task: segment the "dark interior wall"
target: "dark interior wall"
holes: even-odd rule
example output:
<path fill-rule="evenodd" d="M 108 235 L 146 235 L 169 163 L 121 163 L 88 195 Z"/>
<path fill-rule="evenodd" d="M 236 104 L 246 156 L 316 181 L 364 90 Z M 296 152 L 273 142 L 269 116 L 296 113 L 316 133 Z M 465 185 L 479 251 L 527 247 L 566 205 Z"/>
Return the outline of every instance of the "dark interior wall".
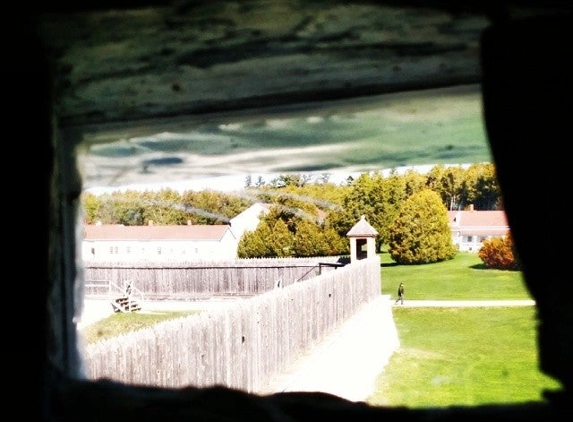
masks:
<path fill-rule="evenodd" d="M 5 65 L 0 66 L 0 74 L 3 81 L 4 118 L 7 123 L 6 130 L 3 175 L 5 179 L 5 196 L 15 207 L 5 215 L 20 234 L 13 237 L 6 261 L 19 264 L 20 270 L 14 270 L 14 283 L 5 284 L 5 296 L 13 298 L 25 296 L 28 304 L 25 316 L 16 311 L 14 323 L 7 324 L 4 355 L 10 362 L 6 370 L 9 403 L 24 402 L 23 415 L 38 420 L 47 420 L 49 400 L 46 393 L 50 388 L 46 381 L 49 365 L 46 359 L 49 346 L 47 297 L 51 288 L 50 249 L 49 233 L 54 227 L 51 217 L 54 204 L 51 184 L 54 160 L 51 96 L 51 77 L 41 44 L 33 29 L 33 17 L 17 7 L 12 13 L 13 19 L 0 27 Z M 24 264 L 26 257 L 33 257 L 34 265 Z"/>
<path fill-rule="evenodd" d="M 568 214 L 564 202 L 552 198 L 560 198 L 571 177 L 569 173 L 570 157 L 560 150 L 567 142 L 572 109 L 571 102 L 573 91 L 573 65 L 571 60 L 564 60 L 563 52 L 570 48 L 571 16 L 560 16 L 546 19 L 535 18 L 491 28 L 484 33 L 482 44 L 484 77 L 482 85 L 486 128 L 502 191 L 508 219 L 524 268 L 526 283 L 536 300 L 539 318 L 538 343 L 540 354 L 540 367 L 544 372 L 561 380 L 570 394 L 573 384 L 573 300 L 573 283 L 565 281 L 566 269 L 561 265 L 568 261 L 569 250 L 558 241 L 560 230 L 550 228 L 554 223 L 563 222 L 565 228 L 571 224 L 562 218 Z M 542 196 L 528 194 L 535 185 Z"/>
<path fill-rule="evenodd" d="M 9 138 L 12 142 L 6 162 L 11 182 L 8 191 L 10 202 L 18 210 L 14 219 L 22 229 L 10 254 L 15 262 L 25 256 L 28 263 L 9 287 L 9 297 L 18 298 L 29 288 L 34 316 L 6 327 L 7 351 L 12 353 L 6 379 L 10 402 L 24 403 L 17 406 L 20 417 L 30 412 L 36 420 L 64 421 L 97 419 L 110 421 L 201 420 L 313 420 L 333 417 L 357 420 L 478 420 L 570 420 L 572 398 L 572 329 L 573 325 L 572 286 L 568 279 L 568 248 L 557 243 L 557 228 L 567 234 L 570 226 L 564 204 L 555 202 L 554 198 L 562 198 L 569 185 L 568 158 L 563 152 L 567 145 L 572 93 L 570 77 L 573 73 L 567 56 L 570 49 L 564 37 L 569 35 L 572 21 L 570 15 L 540 22 L 499 22 L 484 35 L 482 57 L 484 73 L 483 83 L 486 126 L 504 196 L 508 217 L 524 267 L 527 284 L 538 303 L 541 368 L 563 382 L 564 390 L 546 403 L 515 406 L 489 406 L 481 408 L 427 409 L 420 410 L 373 408 L 320 394 L 280 394 L 268 397 L 256 397 L 225 389 L 167 391 L 103 383 L 90 383 L 69 379 L 52 360 L 52 355 L 66 360 L 67 347 L 54 341 L 62 335 L 51 324 L 62 322 L 62 309 L 48 308 L 49 297 L 62 294 L 61 301 L 66 303 L 65 291 L 57 284 L 63 270 L 61 260 L 61 204 L 65 199 L 58 185 L 54 146 L 58 136 L 52 112 L 51 81 L 38 39 L 28 29 L 25 18 L 18 22 L 18 30 L 4 40 L 14 40 L 5 51 L 6 62 L 1 70 L 6 82 L 7 125 L 20 130 Z M 532 202 L 528 192 L 535 188 L 545 191 L 547 202 Z M 30 406 L 30 380 L 37 380 L 38 399 Z"/>
<path fill-rule="evenodd" d="M 69 17 L 65 14 L 44 14 L 41 20 L 41 34 L 57 77 L 56 92 L 59 125 L 63 128 L 91 128 L 83 133 L 95 133 L 101 143 L 103 136 L 113 138 L 115 127 L 124 137 L 128 128 L 139 136 L 149 127 L 159 133 L 161 124 L 168 119 L 171 130 L 178 119 L 187 120 L 189 116 L 213 115 L 223 112 L 227 113 L 372 96 L 385 93 L 479 83 L 480 73 L 478 47 L 480 31 L 490 23 L 483 12 L 455 13 L 439 8 L 419 9 L 386 5 L 382 2 L 327 0 L 309 2 L 301 0 L 220 0 L 209 2 L 166 2 L 163 8 L 115 9 L 111 14 L 103 7 Z M 137 124 L 145 120 L 145 127 Z"/>

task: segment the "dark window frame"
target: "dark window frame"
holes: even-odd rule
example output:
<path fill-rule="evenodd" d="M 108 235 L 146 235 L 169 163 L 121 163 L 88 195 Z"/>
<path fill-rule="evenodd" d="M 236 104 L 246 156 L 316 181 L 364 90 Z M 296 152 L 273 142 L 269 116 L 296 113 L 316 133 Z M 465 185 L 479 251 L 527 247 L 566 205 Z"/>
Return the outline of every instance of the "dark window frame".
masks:
<path fill-rule="evenodd" d="M 501 173 L 501 183 L 509 212 L 508 219 L 525 265 L 526 281 L 540 308 L 540 339 L 542 367 L 545 371 L 562 376 L 565 381 L 565 391 L 559 396 L 550 397 L 549 403 L 536 403 L 514 406 L 459 407 L 448 409 L 422 409 L 374 408 L 315 393 L 278 394 L 268 397 L 260 397 L 224 388 L 195 389 L 191 388 L 174 390 L 126 385 L 104 381 L 90 381 L 80 378 L 81 362 L 78 355 L 74 321 L 77 312 L 75 250 L 76 208 L 81 186 L 77 180 L 65 178 L 75 173 L 60 172 L 61 168 L 74 162 L 71 149 L 61 147 L 65 144 L 71 145 L 70 134 L 60 133 L 53 128 L 53 108 L 50 90 L 51 82 L 46 76 L 38 46 L 27 38 L 24 43 L 28 56 L 20 63 L 22 74 L 13 73 L 19 91 L 9 92 L 20 99 L 21 110 L 25 110 L 27 120 L 32 119 L 37 124 L 29 130 L 40 139 L 38 150 L 43 160 L 36 169 L 39 175 L 35 184 L 36 204 L 47 212 L 40 214 L 21 215 L 38 224 L 38 262 L 36 275 L 41 326 L 37 338 L 29 335 L 30 347 L 17 350 L 39 350 L 40 374 L 39 421 L 68 421 L 98 417 L 102 420 L 144 421 L 159 420 L 181 421 L 214 419 L 252 420 L 254 411 L 264 420 L 272 420 L 278 415 L 287 415 L 296 420 L 312 420 L 336 416 L 357 420 L 419 420 L 431 418 L 436 421 L 463 420 L 569 420 L 571 416 L 571 375 L 550 362 L 556 355 L 558 363 L 571 359 L 571 348 L 559 351 L 560 340 L 570 338 L 558 317 L 572 315 L 558 308 L 552 309 L 551 304 L 560 305 L 559 298 L 571 293 L 571 286 L 559 282 L 567 259 L 556 262 L 555 267 L 540 275 L 533 260 L 537 257 L 527 243 L 533 217 L 519 209 L 528 202 L 520 198 L 519 188 L 526 173 L 510 174 L 512 152 L 526 171 L 531 172 L 536 152 L 517 151 L 510 141 L 505 145 L 497 137 L 500 123 L 495 118 L 500 115 L 495 102 L 501 94 L 486 98 L 486 107 L 494 116 L 489 123 L 495 136 L 491 138 L 494 156 Z M 561 158 L 548 153 L 545 147 L 538 158 L 545 169 L 556 180 L 560 174 L 549 167 Z M 497 84 L 511 75 L 500 75 L 499 80 L 486 78 L 486 93 L 499 92 Z M 549 210 L 549 221 L 559 221 L 565 206 Z M 531 76 L 525 75 L 507 90 L 523 89 Z M 550 142 L 559 139 L 559 125 L 550 129 Z M 524 117 L 515 112 L 507 126 Z M 495 35 L 511 39 L 502 29 Z M 559 193 L 560 186 L 550 187 L 551 193 Z M 17 151 L 23 154 L 27 152 L 23 145 Z M 547 71 L 538 66 L 540 74 L 545 75 Z M 539 99 L 545 98 L 541 92 L 535 91 Z M 526 135 L 524 130 L 513 136 Z M 544 34 L 535 30 L 536 37 Z M 30 198 L 22 197 L 23 204 Z M 557 258 L 568 258 L 563 253 Z"/>

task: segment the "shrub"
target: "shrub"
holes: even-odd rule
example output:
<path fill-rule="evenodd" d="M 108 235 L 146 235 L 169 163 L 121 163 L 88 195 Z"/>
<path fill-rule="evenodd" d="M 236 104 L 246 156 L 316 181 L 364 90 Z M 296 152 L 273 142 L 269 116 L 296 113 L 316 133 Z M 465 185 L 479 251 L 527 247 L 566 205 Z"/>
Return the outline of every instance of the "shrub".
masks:
<path fill-rule="evenodd" d="M 512 270 L 520 270 L 521 266 L 517 256 L 514 243 L 510 231 L 503 237 L 495 237 L 484 241 L 478 253 L 478 255 L 486 267 L 490 268 Z"/>

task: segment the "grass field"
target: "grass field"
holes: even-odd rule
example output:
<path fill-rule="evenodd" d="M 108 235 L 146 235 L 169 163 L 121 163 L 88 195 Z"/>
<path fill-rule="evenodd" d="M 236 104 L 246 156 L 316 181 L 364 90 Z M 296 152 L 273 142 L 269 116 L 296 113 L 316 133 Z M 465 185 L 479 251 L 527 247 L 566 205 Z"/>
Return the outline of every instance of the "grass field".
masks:
<path fill-rule="evenodd" d="M 431 308 L 410 308 L 394 307 L 393 313 L 400 339 L 400 349 L 393 354 L 383 372 L 377 379 L 375 391 L 367 400 L 372 405 L 406 406 L 415 408 L 428 407 L 441 407 L 457 405 L 480 405 L 498 403 L 519 403 L 542 400 L 542 390 L 558 390 L 559 384 L 539 371 L 535 326 L 535 307 Z"/>
<path fill-rule="evenodd" d="M 381 263 L 382 293 L 395 297 L 398 286 L 402 281 L 405 286 L 405 296 L 407 300 L 492 300 L 531 299 L 530 293 L 525 286 L 522 273 L 518 271 L 510 271 L 487 269 L 477 255 L 473 253 L 458 253 L 454 259 L 438 263 L 422 265 L 396 265 L 388 253 L 380 253 Z"/>
<path fill-rule="evenodd" d="M 86 343 L 92 343 L 118 336 L 125 333 L 145 328 L 166 320 L 173 319 L 195 314 L 202 311 L 161 311 L 163 312 L 143 313 L 139 312 L 135 313 L 115 313 L 104 319 L 87 326 L 80 331 Z"/>
<path fill-rule="evenodd" d="M 497 403 L 518 403 L 542 400 L 542 391 L 559 389 L 559 384 L 539 371 L 536 337 L 536 307 L 432 308 L 407 308 L 398 306 L 392 309 L 401 347 L 392 357 L 377 381 L 375 391 L 367 401 L 373 405 L 420 407 L 440 407 L 458 405 L 479 405 Z M 413 266 L 395 266 L 387 254 L 382 254 L 382 291 L 395 297 L 398 284 L 404 282 L 406 289 L 406 300 L 470 300 L 531 299 L 521 272 L 486 269 L 476 254 L 460 253 L 451 261 L 427 265 Z"/>

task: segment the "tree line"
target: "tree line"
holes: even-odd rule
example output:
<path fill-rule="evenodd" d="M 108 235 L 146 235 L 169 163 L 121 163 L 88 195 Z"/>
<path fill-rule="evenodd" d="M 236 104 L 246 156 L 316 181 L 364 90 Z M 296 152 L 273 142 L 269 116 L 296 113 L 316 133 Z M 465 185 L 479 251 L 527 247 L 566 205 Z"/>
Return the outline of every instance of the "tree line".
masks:
<path fill-rule="evenodd" d="M 206 224 L 224 224 L 256 202 L 270 204 L 270 212 L 264 216 L 255 231 L 245 233 L 240 240 L 238 252 L 240 257 L 298 257 L 344 255 L 349 254 L 349 244 L 346 234 L 363 215 L 379 234 L 376 239 L 378 251 L 384 245 L 388 246 L 395 261 L 410 264 L 432 262 L 452 258 L 456 253 L 451 241 L 447 210 L 467 209 L 471 205 L 477 210 L 503 210 L 502 195 L 498 183 L 494 165 L 490 163 L 478 163 L 467 166 L 434 165 L 426 174 L 412 169 L 399 173 L 395 168 L 388 172 L 365 172 L 354 178 L 350 176 L 341 184 L 330 183 L 328 172 L 315 179 L 303 174 L 283 174 L 267 183 L 259 177 L 254 185 L 248 175 L 245 180 L 245 187 L 239 192 L 222 192 L 210 190 L 180 192 L 170 189 L 138 191 L 130 190 L 99 194 L 84 192 L 82 198 L 85 223 L 144 225 L 151 221 L 157 225 Z M 408 247 L 405 242 L 409 239 L 413 244 Z"/>

